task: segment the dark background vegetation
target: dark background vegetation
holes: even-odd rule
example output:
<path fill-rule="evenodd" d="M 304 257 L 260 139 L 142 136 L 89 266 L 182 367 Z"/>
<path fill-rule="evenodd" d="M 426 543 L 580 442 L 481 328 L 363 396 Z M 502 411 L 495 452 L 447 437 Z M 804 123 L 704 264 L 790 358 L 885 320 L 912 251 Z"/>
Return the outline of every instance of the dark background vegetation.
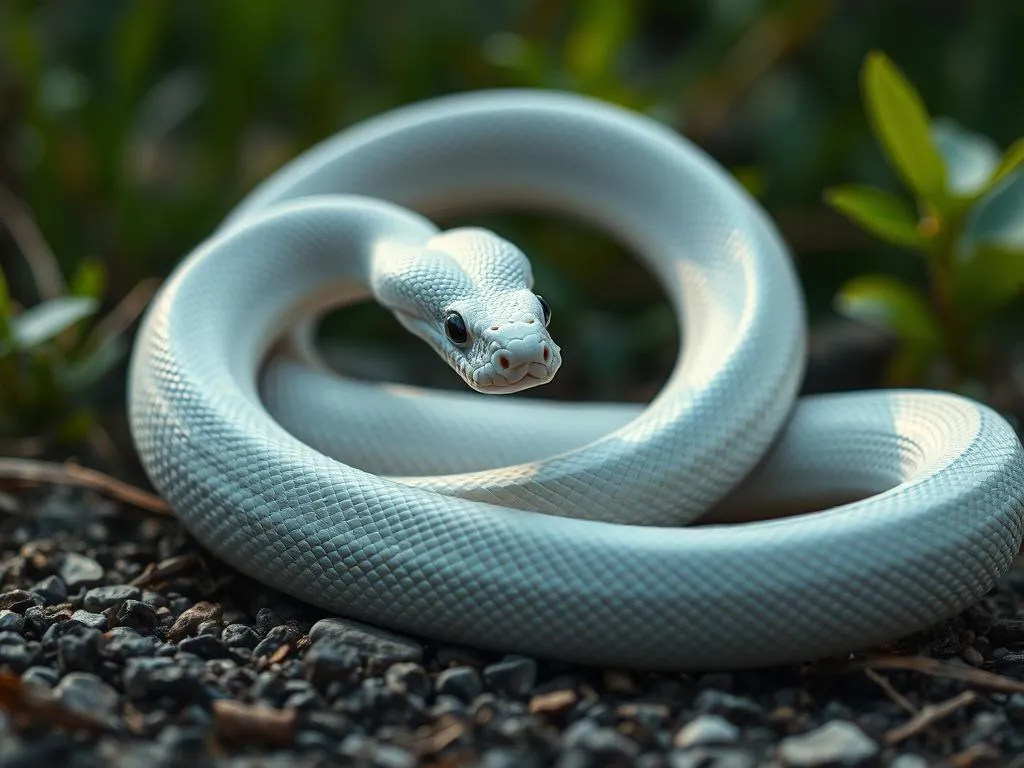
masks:
<path fill-rule="evenodd" d="M 2 0 L 0 15 L 0 181 L 32 217 L 66 275 L 95 260 L 107 268 L 102 301 L 108 310 L 146 278 L 162 278 L 260 180 L 308 146 L 354 122 L 404 103 L 448 92 L 504 86 L 558 88 L 592 94 L 653 115 L 689 136 L 739 177 L 768 209 L 794 251 L 815 328 L 829 319 L 836 289 L 854 274 L 880 271 L 923 283 L 921 260 L 876 241 L 824 205 L 821 191 L 831 184 L 853 181 L 900 189 L 870 133 L 857 79 L 868 50 L 884 50 L 918 88 L 933 115 L 947 115 L 1005 147 L 1024 132 L 1024 3 L 938 0 L 658 0 L 573 2 L 566 0 L 394 0 L 376 3 L 248 0 L 106 0 L 37 2 Z M 674 360 L 676 328 L 659 289 L 640 267 L 606 239 L 571 225 L 530 215 L 486 220 L 524 246 L 534 261 L 540 289 L 555 309 L 555 332 L 566 353 L 564 376 L 539 396 L 642 399 L 651 395 Z M 338 332 L 349 340 L 422 354 L 383 311 L 345 312 Z M 0 231 L 0 260 L 14 298 L 23 305 L 38 301 L 23 245 Z M 122 408 L 122 366 L 96 386 L 89 397 L 114 415 Z M 421 381 L 457 386 L 436 364 Z M 392 359 L 377 370 L 404 379 L 408 370 Z M 1012 308 L 999 325 L 1014 338 Z"/>

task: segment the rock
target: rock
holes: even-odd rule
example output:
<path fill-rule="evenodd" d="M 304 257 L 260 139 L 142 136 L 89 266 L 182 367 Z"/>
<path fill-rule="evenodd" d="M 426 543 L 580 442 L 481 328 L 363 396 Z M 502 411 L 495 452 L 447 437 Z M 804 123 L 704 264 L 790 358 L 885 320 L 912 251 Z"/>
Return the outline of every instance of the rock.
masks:
<path fill-rule="evenodd" d="M 54 687 L 60 679 L 59 673 L 55 670 L 49 667 L 41 666 L 29 666 L 21 675 L 21 679 L 24 683 L 36 685 L 48 688 Z"/>
<path fill-rule="evenodd" d="M 63 580 L 56 576 L 51 575 L 36 583 L 32 588 L 31 592 L 43 599 L 45 605 L 57 605 L 66 601 L 68 597 L 68 589 Z"/>
<path fill-rule="evenodd" d="M 97 561 L 89 557 L 76 553 L 67 553 L 62 560 L 58 570 L 58 574 L 66 585 L 68 590 L 75 591 L 84 587 L 91 587 L 101 582 L 104 576 L 104 569 Z"/>
<path fill-rule="evenodd" d="M 728 744 L 738 741 L 741 733 L 739 728 L 720 715 L 706 714 L 699 716 L 688 723 L 676 733 L 673 742 L 674 746 L 681 749 L 689 747 Z"/>
<path fill-rule="evenodd" d="M 222 608 L 217 604 L 206 602 L 199 602 L 182 610 L 170 629 L 167 636 L 169 641 L 176 642 L 188 635 L 194 634 L 202 623 L 209 621 L 219 621 L 222 614 Z"/>
<path fill-rule="evenodd" d="M 105 637 L 101 647 L 101 651 L 103 655 L 122 663 L 130 658 L 154 655 L 155 649 L 153 640 L 140 634 L 135 630 L 129 627 L 119 626 L 110 631 Z"/>
<path fill-rule="evenodd" d="M 895 757 L 890 764 L 890 768 L 929 768 L 930 764 L 925 758 L 912 754 L 905 754 Z"/>
<path fill-rule="evenodd" d="M 761 718 L 763 714 L 761 709 L 757 703 L 751 699 L 714 689 L 705 689 L 697 697 L 694 704 L 697 711 L 703 713 L 720 715 L 732 722 L 739 724 L 753 722 Z"/>
<path fill-rule="evenodd" d="M 510 696 L 523 697 L 527 696 L 536 684 L 537 670 L 537 665 L 534 660 L 523 656 L 509 656 L 503 660 L 485 667 L 483 671 L 483 681 L 486 689 Z"/>
<path fill-rule="evenodd" d="M 88 590 L 85 594 L 82 605 L 85 610 L 99 613 L 112 607 L 118 606 L 126 600 L 139 600 L 141 596 L 141 589 L 128 585 L 111 585 L 98 587 Z"/>
<path fill-rule="evenodd" d="M 70 620 L 91 628 L 101 631 L 105 631 L 108 627 L 108 621 L 106 616 L 101 613 L 96 613 L 80 609 L 73 613 Z"/>
<path fill-rule="evenodd" d="M 351 682 L 357 679 L 362 660 L 358 650 L 352 646 L 331 641 L 321 641 L 313 646 L 306 654 L 302 663 L 303 674 L 306 679 L 323 691 L 333 682 Z"/>
<path fill-rule="evenodd" d="M 0 611 L 0 632 L 13 632 L 19 634 L 23 634 L 25 627 L 25 620 L 23 616 L 7 609 Z"/>
<path fill-rule="evenodd" d="M 119 694 L 99 677 L 93 674 L 82 672 L 72 672 L 63 677 L 54 689 L 54 693 L 66 708 L 113 724 L 117 724 L 117 713 L 119 709 Z"/>
<path fill-rule="evenodd" d="M 27 642 L 17 636 L 22 642 L 15 644 L 10 643 L 0 645 L 0 667 L 7 667 L 16 674 L 20 674 L 33 665 L 41 661 L 42 647 L 39 642 Z"/>
<path fill-rule="evenodd" d="M 438 694 L 445 694 L 454 696 L 466 703 L 473 701 L 483 690 L 483 683 L 479 673 L 475 668 L 464 666 L 457 666 L 442 671 L 437 677 L 435 683 L 435 689 Z"/>
<path fill-rule="evenodd" d="M 431 684 L 425 670 L 418 664 L 414 662 L 398 662 L 388 668 L 385 674 L 385 684 L 389 690 L 403 696 L 414 695 L 424 699 L 430 694 Z"/>
<path fill-rule="evenodd" d="M 675 751 L 670 754 L 669 763 L 669 768 L 753 768 L 757 763 L 755 756 L 746 750 L 733 747 L 724 748 L 706 747 L 696 747 L 681 751 Z"/>
<path fill-rule="evenodd" d="M 274 627 L 269 630 L 266 635 L 256 646 L 253 650 L 253 657 L 270 656 L 285 644 L 292 645 L 298 640 L 299 634 L 295 628 L 287 624 L 283 624 Z"/>
<path fill-rule="evenodd" d="M 136 630 L 151 631 L 158 625 L 158 618 L 153 608 L 143 601 L 134 599 L 127 599 L 117 608 L 116 619 L 118 625 L 131 628 Z"/>
<path fill-rule="evenodd" d="M 183 639 L 178 645 L 179 651 L 194 654 L 203 659 L 213 659 L 226 658 L 230 655 L 219 639 L 211 635 L 205 634 L 201 634 L 194 637 Z"/>
<path fill-rule="evenodd" d="M 237 624 L 230 624 L 223 629 L 221 636 L 221 641 L 226 647 L 233 648 L 255 648 L 259 641 L 259 639 L 255 632 L 247 625 Z"/>
<path fill-rule="evenodd" d="M 41 598 L 21 589 L 15 589 L 0 594 L 0 610 L 8 610 L 17 613 L 23 613 L 30 606 L 41 604 Z"/>
<path fill-rule="evenodd" d="M 132 658 L 127 661 L 123 676 L 125 694 L 134 699 L 143 699 L 150 697 L 167 696 L 180 702 L 188 702 L 207 698 L 201 680 L 203 668 L 183 663 L 164 657 L 151 657 L 147 658 Z"/>
<path fill-rule="evenodd" d="M 562 747 L 566 752 L 577 751 L 583 753 L 589 764 L 608 765 L 628 765 L 640 755 L 640 748 L 638 744 L 612 727 L 600 726 L 587 718 L 575 722 L 566 729 L 561 738 Z"/>
<path fill-rule="evenodd" d="M 66 673 L 74 671 L 95 672 L 100 662 L 100 643 L 103 635 L 99 630 L 81 623 L 68 621 L 65 631 L 57 640 L 58 661 L 62 670 Z"/>
<path fill-rule="evenodd" d="M 780 742 L 778 749 L 778 757 L 784 765 L 793 768 L 812 768 L 816 766 L 859 766 L 873 760 L 880 751 L 879 745 L 854 724 L 848 721 L 834 720 L 808 733 L 787 737 Z"/>
<path fill-rule="evenodd" d="M 315 645 L 327 639 L 355 647 L 363 657 L 385 666 L 398 662 L 406 661 L 421 662 L 423 655 L 423 648 L 421 644 L 405 636 L 351 620 L 331 617 L 321 620 L 314 624 L 309 633 L 311 642 Z"/>

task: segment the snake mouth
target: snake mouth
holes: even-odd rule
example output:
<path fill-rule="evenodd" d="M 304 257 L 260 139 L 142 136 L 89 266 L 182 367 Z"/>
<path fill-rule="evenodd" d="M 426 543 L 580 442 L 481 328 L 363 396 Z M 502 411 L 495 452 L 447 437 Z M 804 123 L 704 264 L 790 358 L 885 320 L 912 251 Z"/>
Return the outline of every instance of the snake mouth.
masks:
<path fill-rule="evenodd" d="M 547 383 L 553 377 L 549 376 L 536 376 L 531 373 L 527 373 L 519 379 L 513 382 L 500 382 L 482 383 L 474 381 L 470 378 L 466 379 L 468 385 L 475 391 L 486 394 L 511 394 Z"/>

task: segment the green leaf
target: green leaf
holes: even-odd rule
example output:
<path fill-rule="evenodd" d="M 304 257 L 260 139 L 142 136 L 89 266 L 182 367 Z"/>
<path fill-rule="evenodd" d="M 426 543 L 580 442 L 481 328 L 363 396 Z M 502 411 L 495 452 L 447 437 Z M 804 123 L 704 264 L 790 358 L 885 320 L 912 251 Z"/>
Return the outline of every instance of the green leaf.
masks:
<path fill-rule="evenodd" d="M 861 76 L 861 85 L 871 127 L 893 167 L 900 175 L 913 193 L 929 201 L 941 200 L 945 193 L 946 171 L 941 157 L 931 136 L 928 113 L 919 94 L 890 60 L 883 53 L 875 51 L 867 55 Z"/>
<path fill-rule="evenodd" d="M 103 263 L 93 259 L 85 259 L 78 266 L 70 281 L 69 292 L 72 296 L 85 297 L 98 300 L 102 298 L 106 284 L 106 271 Z"/>
<path fill-rule="evenodd" d="M 827 189 L 823 195 L 827 203 L 868 231 L 885 241 L 899 245 L 920 249 L 926 246 L 927 240 L 918 230 L 916 218 L 909 206 L 897 197 L 883 190 L 863 185 L 845 185 Z"/>
<path fill-rule="evenodd" d="M 951 119 L 938 117 L 933 123 L 931 133 L 936 146 L 945 163 L 947 171 L 947 187 L 949 192 L 960 197 L 972 197 L 984 190 L 1000 161 L 1000 153 L 995 143 L 985 136 L 968 130 Z"/>
<path fill-rule="evenodd" d="M 13 318 L 11 324 L 15 343 L 22 348 L 32 348 L 52 339 L 78 322 L 94 314 L 98 308 L 98 302 L 88 297 L 62 297 L 34 305 Z"/>
<path fill-rule="evenodd" d="M 864 275 L 852 279 L 844 284 L 835 297 L 836 310 L 846 316 L 890 331 L 903 341 L 912 343 L 924 349 L 938 349 L 942 338 L 938 322 L 923 295 L 917 290 L 891 277 L 883 275 Z"/>
<path fill-rule="evenodd" d="M 1016 141 L 1005 151 L 1001 160 L 991 176 L 985 190 L 986 192 L 992 189 L 1000 183 L 1009 175 L 1017 171 L 1024 162 L 1024 137 Z"/>
<path fill-rule="evenodd" d="M 1006 304 L 1024 294 L 1024 247 L 996 242 L 975 243 L 968 261 L 958 261 L 954 263 L 955 275 L 954 283 L 960 305 L 973 315 L 988 316 Z"/>

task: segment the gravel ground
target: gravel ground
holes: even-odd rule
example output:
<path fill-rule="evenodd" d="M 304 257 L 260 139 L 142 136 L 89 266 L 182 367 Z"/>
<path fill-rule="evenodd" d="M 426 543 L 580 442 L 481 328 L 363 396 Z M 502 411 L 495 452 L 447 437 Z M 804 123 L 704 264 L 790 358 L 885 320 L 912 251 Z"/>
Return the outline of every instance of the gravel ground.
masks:
<path fill-rule="evenodd" d="M 0 591 L 0 766 L 311 766 L 350 765 L 401 768 L 408 766 L 669 766 L 673 768 L 840 765 L 949 766 L 1023 765 L 1024 706 L 1024 571 L 1012 571 L 985 601 L 956 620 L 869 656 L 737 674 L 654 674 L 584 668 L 438 645 L 326 616 L 233 573 L 206 554 L 168 517 L 139 511 L 79 490 L 28 488 L 0 497 Z"/>

